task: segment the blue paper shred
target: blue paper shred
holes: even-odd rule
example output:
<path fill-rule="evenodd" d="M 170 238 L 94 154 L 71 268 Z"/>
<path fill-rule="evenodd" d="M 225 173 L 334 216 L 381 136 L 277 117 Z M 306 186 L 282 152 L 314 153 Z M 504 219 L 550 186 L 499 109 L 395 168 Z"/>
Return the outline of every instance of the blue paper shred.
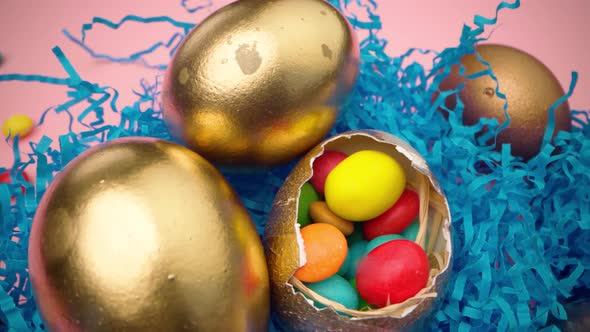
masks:
<path fill-rule="evenodd" d="M 361 67 L 357 84 L 343 107 L 331 135 L 347 130 L 371 128 L 386 131 L 405 139 L 424 156 L 436 175 L 449 200 L 453 221 L 454 261 L 450 282 L 439 309 L 434 314 L 428 330 L 455 331 L 558 330 L 554 325 L 546 326 L 549 318 L 568 319 L 563 304 L 575 299 L 578 290 L 590 288 L 590 116 L 584 111 L 572 110 L 573 130 L 568 133 L 560 133 L 550 145 L 550 135 L 555 124 L 551 114 L 541 154 L 527 162 L 512 156 L 509 145 L 503 145 L 499 152 L 482 142 L 494 136 L 509 124 L 509 119 L 501 124 L 496 119 L 483 119 L 473 127 L 462 125 L 463 104 L 457 94 L 459 90 L 441 92 L 436 99 L 439 83 L 464 54 L 473 52 L 475 43 L 487 40 L 483 33 L 495 24 L 499 14 L 520 7 L 520 1 L 499 3 L 494 17 L 475 16 L 472 26 L 464 25 L 455 45 L 442 50 L 411 49 L 398 56 L 391 56 L 385 50 L 388 41 L 379 37 L 380 17 L 375 14 L 377 2 L 369 0 L 329 0 L 333 5 L 342 11 L 363 38 L 360 42 Z M 29 230 L 39 200 L 57 173 L 69 162 L 92 145 L 125 136 L 145 136 L 173 140 L 163 120 L 159 98 L 162 74 L 139 81 L 140 88 L 133 91 L 137 98 L 131 105 L 118 105 L 119 91 L 86 81 L 76 71 L 60 48 L 56 47 L 53 52 L 64 68 L 66 78 L 17 74 L 0 75 L 0 81 L 20 81 L 62 85 L 67 90 L 63 102 L 44 111 L 38 123 L 42 128 L 47 113 L 66 113 L 69 119 L 68 130 L 56 138 L 43 137 L 26 148 L 18 145 L 18 136 L 13 143 L 14 164 L 1 170 L 11 169 L 11 184 L 0 185 L 0 330 L 21 331 L 45 331 L 28 286 L 27 249 Z M 184 37 L 195 25 L 164 16 L 147 18 L 129 15 L 117 22 L 99 17 L 82 26 L 79 38 L 64 30 L 67 37 L 94 57 L 120 63 L 138 62 L 150 68 L 165 69 L 167 65 L 148 62 L 148 55 L 163 47 L 171 55 Z M 239 170 L 221 169 L 241 197 L 254 220 L 258 231 L 262 232 L 274 196 L 294 163 L 269 170 Z M 168 39 L 155 41 L 150 46 L 126 56 L 118 57 L 94 50 L 85 38 L 99 24 L 116 31 L 125 24 L 147 24 L 166 23 L 178 29 Z M 214 1 L 180 0 L 180 6 L 191 14 L 211 7 Z M 407 60 L 415 54 L 429 54 L 433 57 L 431 69 Z M 568 92 L 550 108 L 550 113 L 574 93 L 577 77 L 574 71 Z M 21 173 L 33 168 L 36 173 L 36 183 L 25 183 Z M 447 110 L 443 100 L 455 94 L 459 102 L 454 110 Z M 493 68 L 487 64 L 488 69 L 468 77 L 488 75 L 494 79 Z M 116 123 L 106 123 L 104 118 L 112 112 L 120 120 Z M 484 127 L 488 128 L 489 137 L 475 138 Z M 497 95 L 502 97 L 502 86 L 496 86 Z M 272 331 L 280 329 L 274 317 Z M 443 109 L 449 117 L 444 117 L 437 109 Z M 58 149 L 51 145 L 55 139 Z"/>
<path fill-rule="evenodd" d="M 96 17 L 89 23 L 83 25 L 81 31 L 81 38 L 74 37 L 68 30 L 63 30 L 64 35 L 73 42 L 78 45 L 92 56 L 98 59 L 102 59 L 115 62 L 127 63 L 138 62 L 149 68 L 158 69 L 166 69 L 167 64 L 152 64 L 144 58 L 150 54 L 161 48 L 169 50 L 170 57 L 179 45 L 184 37 L 195 25 L 191 23 L 183 22 L 178 21 L 166 16 L 148 17 L 141 17 L 134 15 L 127 15 L 116 23 L 104 18 Z M 142 50 L 125 57 L 116 57 L 106 54 L 96 52 L 90 46 L 86 44 L 86 38 L 87 32 L 91 31 L 95 25 L 103 25 L 116 30 L 128 22 L 134 22 L 142 24 L 157 23 L 167 23 L 177 28 L 182 29 L 182 32 L 176 32 L 165 41 L 159 41 L 148 47 Z M 186 1 L 182 0 L 182 4 L 190 13 L 209 7 L 208 5 L 199 6 L 192 8 L 187 7 Z"/>
<path fill-rule="evenodd" d="M 199 1 L 195 0 L 181 0 L 181 5 L 186 11 L 190 13 L 194 13 L 205 9 L 213 6 L 213 1 L 211 0 L 203 0 Z"/>

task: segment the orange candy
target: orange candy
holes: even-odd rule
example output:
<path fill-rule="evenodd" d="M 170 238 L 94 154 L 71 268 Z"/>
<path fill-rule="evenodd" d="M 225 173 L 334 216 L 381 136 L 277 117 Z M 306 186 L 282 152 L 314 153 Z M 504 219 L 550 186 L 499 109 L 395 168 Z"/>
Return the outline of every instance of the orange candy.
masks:
<path fill-rule="evenodd" d="M 324 223 L 311 224 L 301 229 L 301 234 L 304 242 L 304 246 L 306 257 L 306 264 L 297 270 L 294 275 L 299 280 L 305 282 L 316 282 L 324 280 L 337 273 L 339 269 L 346 259 L 348 248 L 346 238 L 339 229 L 332 225 Z"/>

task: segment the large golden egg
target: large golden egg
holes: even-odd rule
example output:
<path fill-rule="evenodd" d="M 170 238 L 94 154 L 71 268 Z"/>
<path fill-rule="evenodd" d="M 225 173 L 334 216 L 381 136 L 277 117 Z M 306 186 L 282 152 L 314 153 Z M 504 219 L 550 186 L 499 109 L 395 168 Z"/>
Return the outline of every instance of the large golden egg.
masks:
<path fill-rule="evenodd" d="M 426 329 L 434 311 L 441 301 L 447 285 L 452 263 L 451 216 L 446 198 L 433 174 L 420 154 L 404 141 L 385 132 L 371 130 L 345 132 L 329 138 L 312 149 L 299 161 L 278 192 L 270 212 L 264 235 L 265 246 L 271 284 L 272 308 L 287 331 L 364 331 L 368 332 L 410 330 L 421 331 Z M 293 275 L 306 262 L 304 245 L 297 221 L 299 199 L 302 186 L 311 178 L 313 161 L 325 151 L 338 151 L 349 155 L 362 150 L 375 150 L 388 154 L 400 163 L 404 170 L 409 188 L 416 191 L 420 198 L 419 230 L 416 242 L 425 249 L 430 261 L 430 274 L 427 286 L 415 296 L 401 303 L 367 311 L 352 310 L 321 297 Z"/>
<path fill-rule="evenodd" d="M 498 81 L 500 93 L 505 94 L 508 105 L 507 112 L 510 118 L 510 124 L 497 135 L 496 148 L 500 149 L 503 144 L 511 144 L 511 152 L 528 160 L 539 153 L 548 121 L 550 107 L 565 94 L 557 78 L 544 64 L 530 54 L 509 46 L 494 44 L 483 44 L 476 47 L 476 53 L 464 55 L 460 62 L 466 68 L 463 76 L 459 72 L 459 66 L 454 66 L 449 76 L 442 81 L 440 87 L 441 91 L 456 89 L 461 83 L 465 84 L 458 96 L 464 104 L 463 121 L 465 125 L 474 125 L 482 118 L 496 118 L 501 125 L 507 120 L 503 108 L 505 100 L 496 95 L 496 83 L 488 74 L 471 80 L 464 77 L 487 70 L 487 66 L 480 62 L 477 53 L 486 62 L 490 64 L 492 70 Z M 553 137 L 558 131 L 571 131 L 571 118 L 569 106 L 567 102 L 559 105 L 555 110 L 555 125 Z M 456 105 L 456 98 L 452 96 L 446 100 L 446 106 L 452 110 Z"/>
<path fill-rule="evenodd" d="M 54 180 L 44 195 L 34 219 L 29 245 L 30 273 L 36 302 L 47 327 L 53 331 L 262 331 L 267 329 L 269 313 L 268 275 L 262 246 L 250 217 L 231 188 L 219 172 L 207 161 L 187 148 L 165 141 L 147 138 L 123 138 L 94 147 L 71 162 Z"/>
<path fill-rule="evenodd" d="M 332 128 L 338 113 L 338 107 L 354 84 L 358 73 L 359 50 L 351 27 L 339 11 L 323 0 L 239 0 L 217 11 L 191 31 L 176 52 L 167 71 L 163 89 L 164 115 L 173 133 L 210 161 L 217 164 L 252 165 L 274 165 L 291 161 L 319 142 Z"/>

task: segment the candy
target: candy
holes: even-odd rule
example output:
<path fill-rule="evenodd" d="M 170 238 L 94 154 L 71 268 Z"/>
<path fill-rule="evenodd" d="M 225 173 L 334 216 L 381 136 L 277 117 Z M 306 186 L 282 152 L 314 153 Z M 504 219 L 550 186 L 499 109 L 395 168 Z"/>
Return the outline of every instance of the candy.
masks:
<path fill-rule="evenodd" d="M 383 307 L 391 304 L 400 303 L 414 296 L 427 285 L 429 274 L 429 264 L 427 256 L 423 249 L 414 242 L 402 239 L 388 242 L 379 246 L 373 250 L 360 262 L 356 276 L 356 281 L 359 295 L 369 303 L 378 307 Z"/>
<path fill-rule="evenodd" d="M 2 130 L 3 135 L 7 137 L 14 137 L 17 135 L 22 138 L 29 134 L 34 125 L 33 120 L 29 117 L 25 115 L 20 114 L 16 114 L 11 116 L 3 123 Z"/>
<path fill-rule="evenodd" d="M 414 241 L 417 239 L 418 232 L 420 227 L 418 222 L 416 221 L 415 221 L 403 231 L 400 235 L 409 240 Z M 425 243 L 429 243 L 429 235 L 428 232 L 425 236 Z"/>
<path fill-rule="evenodd" d="M 341 162 L 331 171 L 326 180 L 325 189 L 325 198 L 330 210 L 344 219 L 352 221 L 365 221 L 379 216 L 393 205 L 401 195 L 405 187 L 405 174 L 400 164 L 391 157 L 383 152 L 368 150 L 362 150 L 351 155 Z"/>
<path fill-rule="evenodd" d="M 325 298 L 341 304 L 347 308 L 352 309 L 357 309 L 359 306 L 359 298 L 357 292 L 350 283 L 339 275 L 333 275 L 331 277 L 321 281 L 313 283 L 306 283 L 306 286 L 321 296 Z M 326 307 L 320 303 L 315 303 L 316 307 L 321 308 Z"/>
<path fill-rule="evenodd" d="M 354 229 L 354 226 L 352 222 L 343 219 L 334 214 L 332 211 L 330 211 L 327 205 L 324 201 L 317 201 L 310 204 L 309 212 L 313 221 L 320 223 L 325 223 L 330 224 L 334 226 L 340 230 L 343 234 L 347 236 L 353 233 Z"/>
<path fill-rule="evenodd" d="M 6 171 L 0 174 L 0 183 L 4 183 L 11 184 L 12 182 L 12 180 L 10 176 L 11 171 L 9 170 Z M 31 182 L 29 177 L 26 172 L 23 171 L 21 174 L 22 174 L 22 177 L 25 181 L 30 183 Z M 23 186 L 21 186 L 21 190 L 24 195 L 25 192 L 25 187 Z"/>
<path fill-rule="evenodd" d="M 412 222 L 400 235 L 409 240 L 414 241 L 416 240 L 419 229 L 419 223 L 417 222 Z"/>
<path fill-rule="evenodd" d="M 368 243 L 365 250 L 365 255 L 366 255 L 371 251 L 381 245 L 390 241 L 401 239 L 405 239 L 400 235 L 396 234 L 391 234 L 387 235 L 383 235 L 375 238 Z"/>
<path fill-rule="evenodd" d="M 415 191 L 405 189 L 406 181 L 403 169 L 397 161 L 385 153 L 371 150 L 363 150 L 348 156 L 341 152 L 327 151 L 314 161 L 312 179 L 303 185 L 300 196 L 298 222 L 306 226 L 301 229 L 307 263 L 296 271 L 295 277 L 304 282 L 311 290 L 324 297 L 353 309 L 359 308 L 359 297 L 355 298 L 353 308 L 351 294 L 360 294 L 361 308 L 365 310 L 405 301 L 426 286 L 429 274 L 429 263 L 425 252 L 419 245 L 403 237 L 401 232 L 415 240 L 419 224 L 411 222 L 418 216 L 420 199 Z M 325 201 L 319 200 L 322 192 L 325 196 Z M 350 221 L 363 221 L 356 224 Z M 343 280 L 348 287 L 342 285 Z"/>
<path fill-rule="evenodd" d="M 347 241 L 349 245 L 349 247 L 353 244 L 359 241 L 363 241 L 365 240 L 362 229 L 362 223 L 353 223 L 354 229 L 353 233 L 348 236 L 347 237 Z"/>
<path fill-rule="evenodd" d="M 358 266 L 360 262 L 365 255 L 366 247 L 368 242 L 363 240 L 355 243 L 350 246 L 348 252 L 346 260 L 346 264 L 347 268 L 345 272 L 341 275 L 349 279 L 355 278 Z"/>
<path fill-rule="evenodd" d="M 294 275 L 299 280 L 305 282 L 316 282 L 324 280 L 337 273 L 346 258 L 348 250 L 346 239 L 344 235 L 333 225 L 322 223 L 315 223 L 302 228 L 301 233 L 303 241 L 306 258 L 306 264 L 298 269 Z"/>
<path fill-rule="evenodd" d="M 349 248 L 349 253 L 346 257 L 349 259 L 348 268 L 346 272 L 345 277 L 349 279 L 355 278 L 360 261 L 364 258 L 366 249 L 368 242 L 363 240 L 355 243 Z"/>
<path fill-rule="evenodd" d="M 12 180 L 10 176 L 11 170 L 7 170 L 4 172 L 0 173 L 0 183 L 12 183 Z M 21 174 L 22 174 L 22 177 L 25 181 L 30 182 L 30 179 L 27 173 L 23 171 Z"/>
<path fill-rule="evenodd" d="M 341 152 L 335 151 L 326 151 L 313 162 L 313 174 L 310 180 L 310 182 L 319 193 L 324 194 L 324 190 L 326 178 L 333 168 L 340 163 L 340 162 L 348 157 L 347 155 Z"/>
<path fill-rule="evenodd" d="M 298 207 L 297 221 L 300 225 L 302 227 L 306 226 L 312 222 L 312 220 L 309 211 L 310 206 L 312 203 L 321 199 L 320 195 L 318 194 L 310 183 L 305 183 L 301 188 L 301 193 L 299 198 Z"/>
<path fill-rule="evenodd" d="M 347 276 L 347 273 L 351 263 L 350 254 L 351 246 L 349 246 L 348 252 L 345 260 L 337 272 L 338 275 L 345 277 Z"/>
<path fill-rule="evenodd" d="M 418 215 L 419 211 L 419 197 L 416 192 L 409 190 L 405 190 L 394 205 L 382 214 L 375 218 L 364 223 L 363 224 L 363 229 L 364 235 L 367 240 L 371 240 L 379 236 L 389 234 L 399 234 L 405 230 Z"/>

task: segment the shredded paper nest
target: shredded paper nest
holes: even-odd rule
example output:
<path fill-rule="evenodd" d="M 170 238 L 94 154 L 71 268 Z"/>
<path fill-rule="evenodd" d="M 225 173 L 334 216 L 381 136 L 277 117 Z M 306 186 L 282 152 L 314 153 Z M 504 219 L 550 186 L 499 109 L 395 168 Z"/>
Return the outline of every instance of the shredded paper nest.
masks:
<path fill-rule="evenodd" d="M 486 125 L 490 136 L 508 124 L 484 118 L 475 126 L 463 126 L 461 102 L 446 120 L 437 110 L 451 91 L 434 98 L 438 84 L 462 55 L 473 51 L 474 44 L 486 40 L 482 35 L 486 27 L 495 24 L 496 18 L 475 17 L 473 25 L 464 27 L 455 44 L 443 50 L 431 51 L 412 49 L 401 55 L 389 55 L 385 50 L 386 40 L 379 38 L 380 18 L 375 13 L 377 3 L 372 0 L 331 0 L 346 16 L 360 37 L 361 59 L 360 75 L 354 90 L 343 107 L 331 135 L 350 130 L 377 129 L 391 133 L 410 143 L 428 162 L 447 197 L 452 216 L 453 254 L 453 269 L 447 292 L 431 323 L 431 330 L 478 331 L 532 329 L 544 329 L 550 316 L 567 319 L 563 305 L 577 296 L 579 290 L 590 286 L 590 132 L 588 112 L 572 111 L 574 127 L 570 133 L 560 133 L 550 145 L 549 140 L 554 124 L 552 116 L 540 155 L 527 162 L 512 158 L 509 146 L 503 146 L 500 152 L 479 144 L 476 135 Z M 53 139 L 46 137 L 28 145 L 18 145 L 18 138 L 6 140 L 14 149 L 14 164 L 6 167 L 12 169 L 12 184 L 0 184 L 0 331 L 44 331 L 43 324 L 36 309 L 28 279 L 27 244 L 32 220 L 38 203 L 52 179 L 71 160 L 92 145 L 124 136 L 146 136 L 171 139 L 162 117 L 159 97 L 161 77 L 141 78 L 136 103 L 121 106 L 116 89 L 83 80 L 84 73 L 78 73 L 58 47 L 53 51 L 65 70 L 65 78 L 16 74 L 0 75 L 0 81 L 26 81 L 64 86 L 64 103 L 45 111 L 70 114 L 70 130 Z M 165 49 L 172 53 L 194 24 L 177 21 L 169 17 L 140 17 L 130 15 L 117 23 L 105 18 L 94 18 L 91 23 L 83 25 L 79 37 L 66 33 L 70 39 L 88 51 L 88 55 L 116 62 L 138 62 L 150 67 L 163 69 L 167 65 L 150 63 L 147 56 L 157 50 Z M 177 30 L 169 39 L 123 58 L 108 56 L 110 50 L 96 50 L 84 40 L 96 25 L 116 30 L 124 24 L 171 24 Z M 241 196 L 261 233 L 275 194 L 294 163 L 265 172 L 223 170 L 226 176 Z M 419 53 L 432 56 L 431 67 L 410 62 L 408 58 Z M 506 15 L 521 4 L 517 1 L 499 3 L 497 12 Z M 572 82 L 565 96 L 550 108 L 550 113 L 573 93 L 578 74 L 572 72 Z M 36 184 L 27 184 L 20 173 L 24 170 L 36 174 Z M 119 122 L 107 123 L 103 120 L 106 113 L 115 113 Z M 202 7 L 191 7 L 183 0 L 180 4 L 190 12 L 198 12 Z M 17 110 L 19 105 L 3 105 L 6 109 Z M 37 121 L 43 130 L 43 117 Z M 481 75 L 493 74 L 491 69 Z M 496 95 L 503 96 L 499 87 Z"/>

